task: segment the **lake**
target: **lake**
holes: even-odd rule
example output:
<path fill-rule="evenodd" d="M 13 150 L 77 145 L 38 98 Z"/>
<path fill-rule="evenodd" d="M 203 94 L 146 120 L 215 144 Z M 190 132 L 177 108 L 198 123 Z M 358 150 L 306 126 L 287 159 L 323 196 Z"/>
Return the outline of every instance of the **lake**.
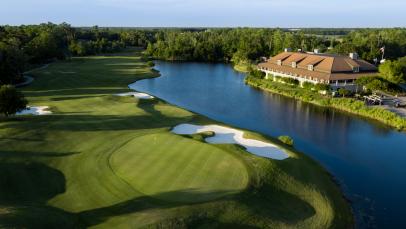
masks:
<path fill-rule="evenodd" d="M 390 129 L 379 123 L 334 110 L 317 106 L 252 88 L 244 83 L 244 74 L 234 71 L 230 65 L 222 64 L 156 62 L 155 69 L 160 70 L 162 77 L 138 81 L 131 86 L 135 90 L 148 93 L 158 97 L 168 102 L 233 126 L 251 130 L 274 137 L 282 135 L 290 135 L 294 140 L 296 149 L 310 156 L 320 163 L 336 177 L 346 195 L 352 202 L 352 206 L 356 216 L 358 228 L 406 228 L 405 212 L 406 200 L 406 134 Z"/>

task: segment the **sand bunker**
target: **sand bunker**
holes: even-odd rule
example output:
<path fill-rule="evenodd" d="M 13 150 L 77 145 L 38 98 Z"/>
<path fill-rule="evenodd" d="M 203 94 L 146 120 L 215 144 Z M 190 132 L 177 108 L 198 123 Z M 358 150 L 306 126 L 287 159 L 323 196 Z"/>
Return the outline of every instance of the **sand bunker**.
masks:
<path fill-rule="evenodd" d="M 200 133 L 205 132 L 214 132 L 216 136 L 206 138 L 206 142 L 214 144 L 237 144 L 245 147 L 247 151 L 255 155 L 262 157 L 269 158 L 277 160 L 283 160 L 289 157 L 282 149 L 273 144 L 257 140 L 247 139 L 243 137 L 244 132 L 242 131 L 227 127 L 216 125 L 207 125 L 203 126 L 188 124 L 182 124 L 173 128 L 172 132 L 176 134 L 185 135 Z"/>
<path fill-rule="evenodd" d="M 141 99 L 153 99 L 154 97 L 150 95 L 145 93 L 133 92 L 127 92 L 129 93 L 124 93 L 116 94 L 116 96 L 131 96 Z"/>
<path fill-rule="evenodd" d="M 16 115 L 47 115 L 52 114 L 52 112 L 48 110 L 46 110 L 50 108 L 47 106 L 37 106 L 33 107 L 28 107 L 24 110 L 20 112 L 17 112 Z"/>

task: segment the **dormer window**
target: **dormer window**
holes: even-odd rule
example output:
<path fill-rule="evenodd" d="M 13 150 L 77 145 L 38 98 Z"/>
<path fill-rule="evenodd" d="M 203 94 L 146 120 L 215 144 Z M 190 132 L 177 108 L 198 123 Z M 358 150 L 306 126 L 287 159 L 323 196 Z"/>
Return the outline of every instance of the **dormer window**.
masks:
<path fill-rule="evenodd" d="M 281 66 L 282 64 L 282 60 L 277 60 L 277 65 Z"/>
<path fill-rule="evenodd" d="M 308 70 L 310 71 L 314 71 L 314 66 L 312 65 L 308 65 Z"/>
<path fill-rule="evenodd" d="M 292 62 L 292 68 L 297 68 L 297 63 L 296 62 Z"/>
<path fill-rule="evenodd" d="M 353 71 L 354 73 L 358 73 L 360 71 L 359 67 L 353 67 Z"/>

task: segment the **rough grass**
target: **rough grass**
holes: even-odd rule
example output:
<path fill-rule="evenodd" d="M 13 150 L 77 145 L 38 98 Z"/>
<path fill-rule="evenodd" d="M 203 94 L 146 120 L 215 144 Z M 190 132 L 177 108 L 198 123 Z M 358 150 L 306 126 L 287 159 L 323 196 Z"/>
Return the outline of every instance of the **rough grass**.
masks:
<path fill-rule="evenodd" d="M 348 205 L 328 174 L 317 164 L 302 154 L 290 151 L 291 158 L 283 161 L 268 160 L 250 155 L 239 146 L 231 145 L 211 145 L 204 143 L 205 134 L 189 136 L 179 136 L 169 133 L 170 128 L 180 123 L 193 122 L 201 125 L 215 122 L 158 100 L 147 101 L 112 96 L 111 94 L 129 91 L 126 85 L 138 79 L 157 76 L 140 58 L 140 54 L 78 58 L 68 61 L 51 64 L 49 68 L 36 71 L 34 84 L 22 90 L 32 105 L 50 105 L 54 115 L 48 116 L 29 116 L 0 120 L 0 227 L 11 228 L 82 228 L 86 227 L 109 228 L 226 228 L 270 227 L 275 228 L 347 228 L 352 226 L 352 217 Z M 266 138 L 251 132 L 246 135 L 260 140 Z"/>

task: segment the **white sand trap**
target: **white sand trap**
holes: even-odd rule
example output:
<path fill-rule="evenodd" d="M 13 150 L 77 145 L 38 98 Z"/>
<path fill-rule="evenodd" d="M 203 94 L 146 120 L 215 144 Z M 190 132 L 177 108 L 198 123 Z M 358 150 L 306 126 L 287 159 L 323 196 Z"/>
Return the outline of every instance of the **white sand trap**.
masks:
<path fill-rule="evenodd" d="M 185 135 L 195 134 L 205 132 L 214 132 L 216 136 L 206 138 L 206 142 L 214 144 L 237 144 L 245 147 L 247 151 L 255 155 L 262 157 L 274 159 L 279 160 L 283 160 L 289 157 L 282 149 L 273 144 L 257 140 L 247 139 L 243 137 L 244 132 L 239 130 L 222 126 L 216 125 L 207 125 L 203 126 L 188 124 L 182 124 L 173 128 L 172 132 L 176 134 Z"/>
<path fill-rule="evenodd" d="M 47 106 L 41 106 L 29 107 L 29 105 L 26 109 L 20 112 L 16 113 L 16 115 L 47 115 L 52 114 L 52 112 L 48 110 L 46 110 L 50 108 Z"/>
<path fill-rule="evenodd" d="M 141 99 L 153 99 L 154 97 L 150 95 L 145 93 L 133 92 L 127 92 L 129 93 L 124 93 L 116 94 L 116 96 L 131 96 Z"/>

